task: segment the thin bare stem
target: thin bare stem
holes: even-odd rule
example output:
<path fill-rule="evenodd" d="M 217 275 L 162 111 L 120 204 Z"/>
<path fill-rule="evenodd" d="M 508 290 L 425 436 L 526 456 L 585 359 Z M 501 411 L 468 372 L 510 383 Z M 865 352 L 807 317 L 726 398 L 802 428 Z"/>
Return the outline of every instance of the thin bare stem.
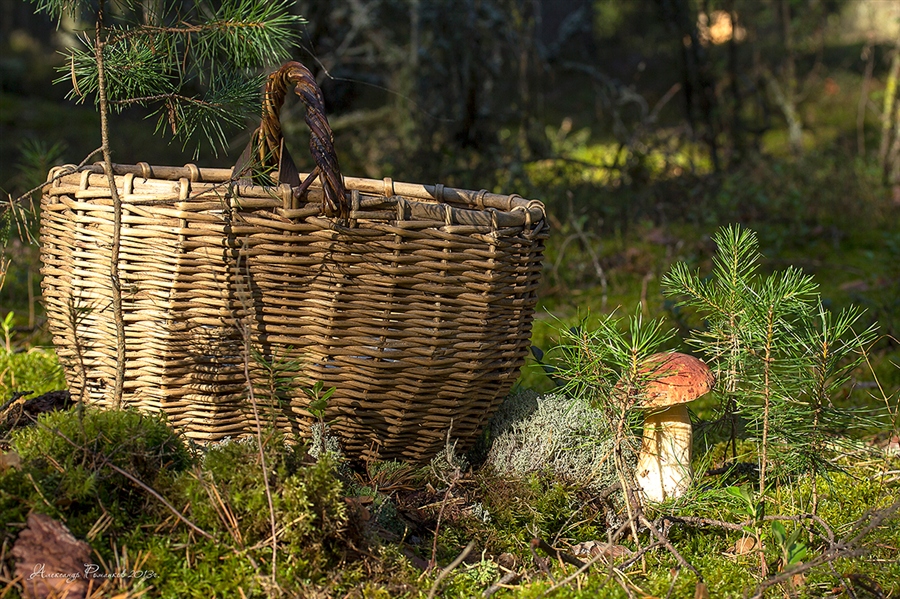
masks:
<path fill-rule="evenodd" d="M 449 481 L 446 481 L 448 485 L 441 503 L 435 526 L 431 558 L 428 564 L 427 571 L 432 570 L 436 565 L 436 558 L 439 532 L 444 512 L 450 496 L 454 487 L 461 477 L 462 474 L 455 460 L 455 443 L 451 445 L 452 419 L 447 433 L 445 449 L 448 460 L 454 468 L 452 476 Z"/>
<path fill-rule="evenodd" d="M 871 34 L 862 52 L 862 58 L 866 60 L 865 70 L 861 86 L 857 110 L 857 152 L 860 157 L 864 159 L 866 153 L 865 138 L 865 113 L 869 98 L 868 88 L 872 78 L 874 68 L 875 58 L 874 46 Z"/>
<path fill-rule="evenodd" d="M 124 387 L 126 351 L 125 331 L 120 277 L 119 276 L 119 257 L 121 238 L 122 205 L 116 184 L 112 163 L 109 140 L 108 105 L 106 82 L 106 73 L 103 52 L 105 45 L 103 23 L 103 3 L 101 3 L 97 18 L 95 32 L 96 37 L 94 46 L 98 72 L 98 94 L 101 125 L 101 149 L 103 156 L 103 167 L 106 175 L 113 204 L 113 232 L 110 257 L 110 276 L 112 296 L 112 303 L 116 332 L 116 359 L 115 380 L 113 392 L 113 406 L 118 409 L 122 407 Z"/>
<path fill-rule="evenodd" d="M 568 584 L 598 561 L 607 557 L 603 552 L 599 552 L 575 572 L 546 590 L 542 595 L 543 597 Z M 611 570 L 614 569 L 622 570 L 630 566 L 643 558 L 646 553 L 661 546 L 662 542 L 658 542 L 648 545 L 634 554 L 625 561 L 617 566 L 610 565 Z M 600 588 L 603 588 L 613 575 L 611 572 Z"/>
<path fill-rule="evenodd" d="M 484 597 L 489 597 L 501 589 L 506 587 L 503 585 L 510 585 L 517 581 L 522 575 L 515 571 L 509 571 L 503 575 L 500 579 L 485 590 L 482 595 Z"/>
<path fill-rule="evenodd" d="M 463 550 L 447 567 L 442 570 L 436 579 L 427 597 L 429 599 L 433 599 L 435 596 L 440 584 L 455 568 L 459 566 L 472 550 L 475 545 L 475 541 L 471 540 Z"/>
<path fill-rule="evenodd" d="M 175 36 L 176 35 L 190 36 L 199 33 L 232 29 L 238 29 L 265 28 L 265 23 L 253 21 L 242 21 L 220 20 L 196 25 L 185 25 L 178 27 L 155 26 L 146 24 L 136 29 L 129 29 L 109 38 L 108 43 L 113 44 L 135 37 L 144 36 L 151 34 Z"/>
<path fill-rule="evenodd" d="M 28 198 L 31 194 L 44 188 L 48 185 L 68 175 L 75 173 L 81 168 L 86 165 L 87 162 L 97 154 L 102 152 L 103 148 L 101 146 L 86 155 L 84 159 L 76 166 L 63 169 L 56 175 L 54 177 L 27 191 L 10 202 L 13 204 L 17 204 Z"/>
<path fill-rule="evenodd" d="M 641 513 L 640 518 L 641 523 L 648 528 L 652 535 L 656 537 L 659 542 L 663 544 L 666 548 L 675 558 L 681 566 L 690 569 L 702 583 L 703 577 L 697 569 L 681 555 L 662 533 Z"/>
<path fill-rule="evenodd" d="M 746 520 L 740 523 L 733 523 L 719 520 L 688 516 L 678 516 L 666 515 L 661 518 L 666 521 L 697 526 L 710 526 L 738 532 L 741 532 L 758 521 L 751 519 Z M 800 522 L 806 520 L 811 520 L 817 524 L 822 528 L 829 543 L 833 544 L 835 541 L 834 533 L 830 526 L 818 515 L 810 513 L 811 514 L 800 514 L 791 516 L 773 515 L 763 517 L 759 522 L 781 521 Z"/>
<path fill-rule="evenodd" d="M 122 106 L 128 106 L 136 104 L 140 105 L 163 100 L 176 100 L 195 105 L 207 108 L 223 108 L 223 104 L 214 103 L 181 94 L 173 93 L 166 93 L 156 95 L 136 97 L 110 101 L 110 104 Z"/>
<path fill-rule="evenodd" d="M 868 550 L 855 546 L 856 538 L 846 542 L 842 541 L 836 544 L 833 548 L 817 557 L 769 578 L 760 583 L 751 599 L 763 599 L 765 590 L 780 583 L 791 580 L 794 576 L 826 563 L 831 563 L 836 560 L 856 557 L 866 554 Z"/>
<path fill-rule="evenodd" d="M 270 517 L 270 524 L 272 532 L 272 583 L 276 584 L 277 566 L 277 526 L 264 449 L 261 426 L 256 398 L 249 368 L 249 363 L 251 355 L 250 338 L 249 330 L 236 318 L 236 325 L 241 333 L 244 346 L 243 364 L 244 372 L 248 387 L 249 398 L 251 402 L 256 430 L 260 462 Z M 235 268 L 240 269 L 239 262 Z"/>
<path fill-rule="evenodd" d="M 531 546 L 534 548 L 539 548 L 547 554 L 548 556 L 557 558 L 557 559 L 574 566 L 580 568 L 584 566 L 584 562 L 569 554 L 563 551 L 558 550 L 539 537 L 535 537 L 531 542 Z"/>

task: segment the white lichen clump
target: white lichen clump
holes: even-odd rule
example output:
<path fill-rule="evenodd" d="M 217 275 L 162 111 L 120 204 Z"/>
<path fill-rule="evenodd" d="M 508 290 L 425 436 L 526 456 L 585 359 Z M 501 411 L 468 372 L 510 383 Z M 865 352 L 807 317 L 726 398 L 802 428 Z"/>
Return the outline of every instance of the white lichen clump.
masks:
<path fill-rule="evenodd" d="M 593 489 L 602 489 L 616 482 L 612 457 L 613 441 L 604 431 L 601 417 L 586 402 L 554 393 L 541 396 L 531 390 L 513 392 L 503 403 L 491 423 L 491 445 L 486 462 L 500 475 L 523 476 L 536 472 L 548 471 L 562 479 Z"/>

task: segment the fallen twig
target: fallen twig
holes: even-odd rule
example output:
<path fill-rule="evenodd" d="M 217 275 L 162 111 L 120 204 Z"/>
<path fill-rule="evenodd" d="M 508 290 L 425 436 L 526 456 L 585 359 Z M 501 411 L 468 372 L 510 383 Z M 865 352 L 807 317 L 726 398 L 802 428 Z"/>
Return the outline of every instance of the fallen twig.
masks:
<path fill-rule="evenodd" d="M 600 552 L 584 563 L 575 572 L 558 582 L 554 582 L 553 586 L 546 590 L 541 596 L 545 596 L 568 584 L 579 575 L 587 570 L 591 566 L 598 561 L 604 558 L 606 556 L 601 552 Z M 605 586 L 605 583 L 600 587 Z M 609 578 L 607 578 L 608 583 Z"/>
<path fill-rule="evenodd" d="M 529 544 L 529 548 L 533 557 L 534 562 L 536 566 L 540 569 L 542 573 L 552 581 L 556 584 L 556 581 L 549 569 L 545 560 L 541 558 L 538 555 L 535 548 L 532 544 Z"/>
<path fill-rule="evenodd" d="M 545 542 L 544 540 L 536 537 L 531 540 L 531 548 L 539 548 L 547 554 L 569 564 L 579 568 L 584 567 L 584 562 L 565 552 L 559 550 Z"/>
<path fill-rule="evenodd" d="M 663 546 L 662 542 L 657 542 L 644 547 L 619 565 L 610 564 L 611 571 L 604 582 L 602 583 L 600 588 L 603 588 L 613 576 L 614 570 L 623 570 L 634 564 L 644 556 L 644 554 L 656 548 Z M 541 596 L 545 596 L 554 591 L 568 584 L 598 561 L 607 557 L 605 553 L 601 552 L 595 555 L 578 570 L 559 582 L 554 584 L 551 588 L 547 589 Z"/>
<path fill-rule="evenodd" d="M 502 576 L 498 581 L 494 583 L 485 590 L 482 595 L 484 597 L 489 597 L 507 585 L 514 584 L 522 575 L 515 571 L 509 571 Z"/>
<path fill-rule="evenodd" d="M 668 591 L 664 599 L 671 599 L 677 581 L 681 571 L 680 569 L 675 571 L 675 573 L 670 584 Z"/>
<path fill-rule="evenodd" d="M 703 578 L 701 573 L 681 555 L 662 533 L 641 513 L 640 518 L 641 523 L 649 529 L 649 530 L 666 548 L 676 559 L 681 566 L 690 569 L 698 578 L 702 582 Z"/>
<path fill-rule="evenodd" d="M 753 525 L 757 522 L 749 519 L 739 523 L 732 523 L 724 521 L 690 516 L 679 516 L 665 515 L 660 519 L 665 521 L 700 526 L 712 526 L 728 530 L 742 532 L 745 527 Z M 799 522 L 805 520 L 811 520 L 817 524 L 824 530 L 829 543 L 833 544 L 835 539 L 834 533 L 830 527 L 822 518 L 815 514 L 800 514 L 791 516 L 779 515 L 772 515 L 763 517 L 759 522 L 782 521 L 786 521 Z"/>
<path fill-rule="evenodd" d="M 541 595 L 544 596 L 568 584 L 578 576 L 599 560 L 608 557 L 604 552 L 599 552 L 575 572 L 553 586 Z M 626 568 L 642 558 L 645 553 L 661 545 L 659 542 L 643 548 L 617 567 L 620 569 Z M 620 526 L 617 530 L 609 535 L 609 544 L 612 545 L 613 539 L 617 539 L 630 525 L 630 520 Z M 605 580 L 600 586 L 601 590 L 612 578 L 615 572 L 614 566 L 610 563 L 610 572 Z M 630 595 L 630 590 L 626 590 Z"/>
<path fill-rule="evenodd" d="M 849 538 L 843 539 L 833 543 L 830 548 L 815 558 L 768 578 L 759 584 L 751 599 L 762 599 L 765 591 L 771 587 L 789 580 L 796 575 L 823 564 L 832 562 L 838 559 L 857 557 L 869 551 L 858 546 L 859 542 L 882 523 L 900 511 L 900 499 L 888 507 L 868 514 L 858 520 L 854 528 L 856 534 Z M 868 519 L 868 523 L 863 527 L 862 523 Z"/>
<path fill-rule="evenodd" d="M 622 489 L 621 482 L 616 482 L 611 485 L 602 491 L 596 498 L 596 499 L 600 501 L 604 501 L 615 492 Z"/>

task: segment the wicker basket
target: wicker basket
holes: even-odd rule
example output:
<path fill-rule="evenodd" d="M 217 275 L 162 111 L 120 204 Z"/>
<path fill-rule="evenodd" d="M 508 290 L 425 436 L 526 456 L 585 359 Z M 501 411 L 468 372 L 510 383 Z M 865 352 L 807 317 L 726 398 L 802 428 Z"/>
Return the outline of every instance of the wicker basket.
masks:
<path fill-rule="evenodd" d="M 290 62 L 268 80 L 263 123 L 236 169 L 115 165 L 115 181 L 123 205 L 119 266 L 126 331 L 125 393 L 120 402 L 113 401 L 118 336 L 113 316 L 110 265 L 114 212 L 108 181 L 99 165 L 83 168 L 61 167 L 51 171 L 42 202 L 41 229 L 43 292 L 51 331 L 73 395 L 96 404 L 133 406 L 166 413 L 171 423 L 196 440 L 213 440 L 255 432 L 253 402 L 264 420 L 306 438 L 311 430 L 310 399 L 303 391 L 317 381 L 337 390 L 329 401 L 326 419 L 350 455 L 424 461 L 444 445 L 449 429 L 463 447 L 471 443 L 518 376 L 527 351 L 547 228 L 543 205 L 523 198 L 433 186 L 341 177 L 317 86 L 308 70 Z M 283 145 L 277 115 L 291 84 L 306 105 L 316 168 L 310 176 L 297 174 Z M 279 184 L 257 185 L 260 169 L 247 167 L 276 164 Z"/>

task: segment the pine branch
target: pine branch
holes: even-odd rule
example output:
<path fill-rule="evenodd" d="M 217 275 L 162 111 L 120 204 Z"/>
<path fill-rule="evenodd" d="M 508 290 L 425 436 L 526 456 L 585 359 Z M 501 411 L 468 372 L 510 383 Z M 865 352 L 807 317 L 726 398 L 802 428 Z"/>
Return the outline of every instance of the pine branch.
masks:
<path fill-rule="evenodd" d="M 200 131 L 214 149 L 226 146 L 225 125 L 241 124 L 244 115 L 258 106 L 260 78 L 247 77 L 249 70 L 286 57 L 285 48 L 297 39 L 296 25 L 301 18 L 291 14 L 289 0 L 223 0 L 216 9 L 201 0 L 197 0 L 182 13 L 183 2 L 163 2 L 159 11 L 145 20 L 141 0 L 31 0 L 39 12 L 45 12 L 57 18 L 86 16 L 94 26 L 82 35 L 83 48 L 73 48 L 57 82 L 72 82 L 69 97 L 79 103 L 92 97 L 99 111 L 103 164 L 113 205 L 113 227 L 110 256 L 110 282 L 116 334 L 116 368 L 112 404 L 122 406 L 126 361 L 125 327 L 118 265 L 122 231 L 122 202 L 116 186 L 112 163 L 110 112 L 134 105 L 160 104 L 161 123 L 167 123 L 174 134 L 188 139 Z M 204 97 L 192 95 L 184 89 L 197 84 L 208 87 Z"/>
<path fill-rule="evenodd" d="M 79 103 L 91 98 L 99 104 L 98 59 L 106 65 L 105 92 L 108 109 L 118 111 L 132 105 L 156 106 L 160 121 L 156 131 L 165 129 L 186 143 L 197 133 L 216 151 L 227 144 L 225 127 L 243 125 L 246 116 L 257 113 L 262 78 L 250 75 L 253 69 L 289 58 L 284 49 L 298 40 L 301 17 L 291 14 L 289 0 L 226 0 L 215 7 L 198 0 L 183 10 L 179 2 L 163 4 L 159 10 L 144 17 L 140 2 L 121 4 L 115 22 L 92 37 L 84 34 L 81 48 L 71 49 L 66 66 L 59 68 L 60 76 L 55 82 L 71 82 L 70 98 Z M 90 8 L 92 2 L 64 0 L 32 0 L 42 9 L 58 16 L 77 4 L 77 11 Z M 187 90 L 207 88 L 196 94 Z"/>

